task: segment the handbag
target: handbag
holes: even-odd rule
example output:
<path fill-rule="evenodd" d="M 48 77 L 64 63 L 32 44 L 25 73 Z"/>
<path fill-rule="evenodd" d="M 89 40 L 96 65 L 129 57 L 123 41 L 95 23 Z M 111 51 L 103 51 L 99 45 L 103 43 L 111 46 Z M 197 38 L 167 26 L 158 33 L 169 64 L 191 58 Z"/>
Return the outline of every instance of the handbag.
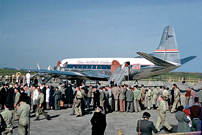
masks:
<path fill-rule="evenodd" d="M 141 135 L 140 129 L 141 123 L 141 118 L 139 121 L 139 130 L 138 135 Z"/>

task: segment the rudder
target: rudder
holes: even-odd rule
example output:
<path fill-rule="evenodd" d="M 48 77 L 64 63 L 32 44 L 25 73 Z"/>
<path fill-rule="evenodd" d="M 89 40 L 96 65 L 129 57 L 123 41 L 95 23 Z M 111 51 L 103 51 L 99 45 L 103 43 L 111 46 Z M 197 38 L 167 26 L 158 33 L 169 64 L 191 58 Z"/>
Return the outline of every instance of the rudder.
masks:
<path fill-rule="evenodd" d="M 180 57 L 179 54 L 176 40 L 174 30 L 172 26 L 168 26 L 164 29 L 160 43 L 157 49 L 153 52 L 153 56 L 154 56 L 161 59 L 169 62 L 173 62 L 177 64 L 177 65 L 181 65 Z"/>

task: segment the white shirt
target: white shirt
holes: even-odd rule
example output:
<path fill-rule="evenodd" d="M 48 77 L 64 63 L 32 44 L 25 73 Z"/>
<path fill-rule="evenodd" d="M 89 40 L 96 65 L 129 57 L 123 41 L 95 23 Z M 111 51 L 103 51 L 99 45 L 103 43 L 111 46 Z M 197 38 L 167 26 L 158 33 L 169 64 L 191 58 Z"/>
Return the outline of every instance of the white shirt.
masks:
<path fill-rule="evenodd" d="M 34 90 L 33 99 L 33 105 L 37 105 L 37 99 L 39 94 L 37 89 Z"/>
<path fill-rule="evenodd" d="M 30 73 L 27 73 L 26 75 L 26 79 L 30 79 Z"/>
<path fill-rule="evenodd" d="M 48 89 L 50 88 L 46 89 L 46 102 L 49 102 L 49 97 L 50 89 Z"/>

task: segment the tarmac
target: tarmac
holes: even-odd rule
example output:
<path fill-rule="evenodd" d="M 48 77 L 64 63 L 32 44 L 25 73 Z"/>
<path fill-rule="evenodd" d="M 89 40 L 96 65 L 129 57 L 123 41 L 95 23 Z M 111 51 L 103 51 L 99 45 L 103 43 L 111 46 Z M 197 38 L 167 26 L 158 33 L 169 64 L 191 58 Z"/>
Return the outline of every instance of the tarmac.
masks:
<path fill-rule="evenodd" d="M 86 110 L 87 114 L 81 117 L 76 117 L 76 115 L 71 116 L 70 113 L 71 115 L 72 108 L 66 108 L 68 109 L 63 109 L 55 111 L 56 110 L 44 110 L 51 116 L 51 120 L 46 120 L 44 116 L 40 114 L 40 121 L 34 121 L 35 117 L 34 113 L 31 114 L 30 125 L 30 131 L 31 135 L 90 135 L 91 133 L 91 126 L 92 128 L 90 121 L 93 115 L 94 111 L 91 109 Z M 106 135 L 116 135 L 118 129 L 122 129 L 122 134 L 127 135 L 133 135 L 137 134 L 136 129 L 137 121 L 142 118 L 142 114 L 146 111 L 150 113 L 151 115 L 150 121 L 153 121 L 154 125 L 156 125 L 156 123 L 158 115 L 158 110 L 154 110 L 150 109 L 152 110 L 145 110 L 141 112 L 137 113 L 133 112 L 134 113 L 128 113 L 124 112 L 122 113 L 116 112 L 108 113 L 106 116 L 107 126 L 105 132 Z M 178 123 L 175 117 L 175 114 L 171 114 L 168 110 L 167 112 L 166 120 L 173 128 L 173 132 L 176 133 L 177 129 L 177 125 Z M 18 132 L 17 126 L 18 126 L 17 120 L 13 122 L 14 127 L 13 134 L 16 135 Z M 169 133 L 163 129 L 157 134 L 164 134 Z M 181 100 L 183 105 L 184 105 L 185 97 L 184 99 L 183 95 Z M 163 127 L 163 125 L 160 126 Z"/>
<path fill-rule="evenodd" d="M 55 111 L 56 110 L 45 110 L 45 112 L 49 114 L 51 116 L 51 120 L 46 120 L 44 116 L 40 114 L 40 121 L 34 121 L 35 117 L 35 113 L 31 113 L 30 124 L 30 131 L 31 135 L 90 135 L 91 133 L 91 126 L 92 128 L 90 121 L 93 115 L 94 111 L 92 108 L 86 110 L 87 113 L 84 116 L 80 117 L 76 117 L 76 115 L 69 115 L 71 114 L 72 108 L 63 108 L 63 109 Z M 150 110 L 145 110 L 141 112 L 137 113 L 133 112 L 134 113 L 130 113 L 122 112 L 123 113 L 116 112 L 108 113 L 106 116 L 107 126 L 105 131 L 105 135 L 116 135 L 118 129 L 122 129 L 122 134 L 127 135 L 135 135 L 137 134 L 136 129 L 137 121 L 142 118 L 142 114 L 146 111 L 150 113 L 151 115 L 150 121 L 153 121 L 154 125 L 156 125 L 156 123 L 158 115 L 158 110 L 154 110 L 152 109 Z M 194 87 L 197 91 L 201 88 L 202 84 L 195 84 L 195 85 L 187 83 L 186 85 L 182 85 L 181 83 L 177 83 L 177 84 L 183 92 L 181 94 L 181 101 L 182 105 L 185 105 L 185 96 L 184 98 L 185 91 L 188 86 Z M 138 85 L 143 84 L 146 86 L 165 86 L 170 88 L 171 90 L 173 82 L 160 82 L 155 81 L 151 82 L 147 81 L 140 81 Z M 166 120 L 173 128 L 173 133 L 176 133 L 178 123 L 175 117 L 175 114 L 171 114 L 168 110 L 167 112 Z M 14 131 L 13 129 L 13 134 L 16 135 L 18 134 L 18 123 L 17 121 L 13 121 Z M 163 129 L 157 134 L 167 134 L 168 132 Z M 133 86 L 134 86 L 134 82 L 130 81 L 132 82 L 122 82 Z M 58 84 L 56 83 L 51 83 L 47 85 L 54 85 L 58 86 Z M 106 82 L 99 82 L 104 86 Z M 88 86 L 90 83 L 87 82 L 86 85 Z M 163 125 L 160 126 L 163 128 Z"/>

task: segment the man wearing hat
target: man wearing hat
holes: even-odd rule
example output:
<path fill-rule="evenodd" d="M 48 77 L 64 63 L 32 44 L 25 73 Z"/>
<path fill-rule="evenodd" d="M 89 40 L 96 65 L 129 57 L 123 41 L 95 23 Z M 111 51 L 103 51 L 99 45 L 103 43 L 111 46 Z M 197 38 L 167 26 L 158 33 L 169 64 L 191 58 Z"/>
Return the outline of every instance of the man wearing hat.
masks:
<path fill-rule="evenodd" d="M 104 135 L 104 134 L 106 127 L 107 123 L 106 122 L 106 115 L 102 113 L 101 112 L 103 111 L 101 106 L 100 106 L 96 108 L 96 112 L 94 112 L 94 114 L 92 118 L 91 117 L 92 131 L 92 135 Z"/>
<path fill-rule="evenodd" d="M 18 130 L 18 134 L 21 135 L 29 135 L 30 133 L 30 104 L 29 106 L 26 102 L 27 100 L 27 96 L 24 92 L 22 95 L 21 93 L 21 100 L 20 104 L 19 102 L 20 106 L 17 106 L 17 114 L 15 114 L 19 117 Z"/>
<path fill-rule="evenodd" d="M 12 121 L 13 115 L 12 111 L 9 110 L 9 106 L 10 107 L 7 103 L 4 105 L 5 110 L 4 111 L 0 113 L 0 123 L 2 123 L 2 135 L 7 134 L 7 135 L 11 135 L 12 133 Z"/>
<path fill-rule="evenodd" d="M 149 119 L 151 116 L 148 112 L 144 112 L 142 118 L 145 118 L 142 120 L 138 120 L 136 130 L 137 132 L 141 132 L 141 135 L 152 135 L 152 131 L 156 133 L 158 133 L 158 131 L 151 120 L 150 122 Z"/>

